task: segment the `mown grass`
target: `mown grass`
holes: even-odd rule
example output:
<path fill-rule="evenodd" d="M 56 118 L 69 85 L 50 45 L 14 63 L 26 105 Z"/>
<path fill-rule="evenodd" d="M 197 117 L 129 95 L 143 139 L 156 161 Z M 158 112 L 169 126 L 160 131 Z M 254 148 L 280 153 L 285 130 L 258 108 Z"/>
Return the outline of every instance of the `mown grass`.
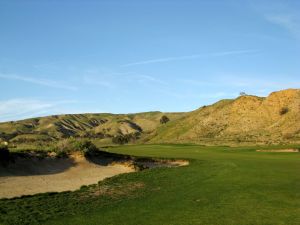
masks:
<path fill-rule="evenodd" d="M 148 145 L 126 146 L 109 148 L 108 151 L 139 156 L 189 159 L 190 166 L 174 168 L 162 168 L 121 175 L 106 180 L 97 185 L 83 188 L 79 191 L 54 194 L 46 194 L 8 200 L 0 200 L 0 224 L 75 224 L 106 224 L 114 224 L 131 225 L 142 224 L 185 225 L 204 224 L 230 225 L 255 224 L 289 224 L 293 225 L 300 224 L 300 153 L 282 153 L 256 152 L 255 149 L 263 147 L 204 147 L 206 146 L 190 145 Z M 286 148 L 287 146 L 272 146 L 271 148 Z"/>

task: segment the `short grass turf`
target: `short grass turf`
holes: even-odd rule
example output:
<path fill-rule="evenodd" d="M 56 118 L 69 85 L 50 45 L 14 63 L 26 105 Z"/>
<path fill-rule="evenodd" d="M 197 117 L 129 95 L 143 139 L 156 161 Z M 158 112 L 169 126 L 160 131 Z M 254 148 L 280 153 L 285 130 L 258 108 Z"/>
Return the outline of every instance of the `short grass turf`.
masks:
<path fill-rule="evenodd" d="M 187 159 L 191 162 L 189 166 L 174 168 L 161 168 L 120 175 L 106 180 L 97 185 L 85 187 L 78 191 L 54 194 L 45 194 L 7 200 L 0 200 L 0 224 L 20 224 L 91 225 L 108 224 L 125 225 L 147 224 L 178 225 L 212 224 L 221 225 L 266 224 L 275 225 L 279 224 L 300 225 L 300 153 L 292 153 L 256 152 L 254 147 L 240 147 L 236 148 L 222 147 L 207 147 L 195 145 L 138 145 L 132 146 L 113 147 L 107 150 L 113 152 L 140 156 Z"/>

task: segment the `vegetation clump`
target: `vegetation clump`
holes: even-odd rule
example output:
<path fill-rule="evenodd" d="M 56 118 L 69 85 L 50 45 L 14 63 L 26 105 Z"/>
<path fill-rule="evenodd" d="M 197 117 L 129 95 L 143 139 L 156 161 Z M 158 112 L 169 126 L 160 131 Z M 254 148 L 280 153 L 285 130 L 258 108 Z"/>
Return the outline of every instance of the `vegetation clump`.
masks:
<path fill-rule="evenodd" d="M 97 151 L 97 148 L 91 141 L 87 140 L 82 140 L 74 142 L 74 145 L 75 149 L 86 154 L 96 151 Z"/>
<path fill-rule="evenodd" d="M 135 133 L 131 134 L 121 134 L 117 135 L 112 138 L 112 142 L 115 144 L 118 144 L 123 145 L 129 143 L 130 141 L 134 141 L 138 139 L 140 134 L 138 133 Z"/>
<path fill-rule="evenodd" d="M 288 113 L 289 109 L 286 107 L 282 107 L 279 112 L 280 115 L 284 115 L 284 114 Z"/>
<path fill-rule="evenodd" d="M 89 152 L 97 150 L 97 148 L 91 141 L 87 140 L 78 140 L 74 138 L 67 138 L 69 139 L 64 139 L 59 141 L 54 148 L 54 150 L 57 154 L 58 157 L 63 157 L 72 152 L 77 151 L 84 152 L 82 153 L 86 154 Z"/>
<path fill-rule="evenodd" d="M 161 125 L 162 124 L 165 124 L 170 121 L 170 120 L 167 116 L 163 115 L 160 120 Z"/>

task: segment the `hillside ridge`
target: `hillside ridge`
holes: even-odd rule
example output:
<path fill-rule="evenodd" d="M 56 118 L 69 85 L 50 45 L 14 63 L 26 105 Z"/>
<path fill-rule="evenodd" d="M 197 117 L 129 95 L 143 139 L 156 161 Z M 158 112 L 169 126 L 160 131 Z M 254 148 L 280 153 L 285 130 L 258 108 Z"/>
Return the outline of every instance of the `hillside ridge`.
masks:
<path fill-rule="evenodd" d="M 91 138 L 96 139 L 104 144 L 112 143 L 114 137 L 126 137 L 124 142 L 143 143 L 198 143 L 209 144 L 242 143 L 267 143 L 271 144 L 282 143 L 300 143 L 300 89 L 287 89 L 280 91 L 272 92 L 266 97 L 260 97 L 252 95 L 248 95 L 240 96 L 235 99 L 224 99 L 208 106 L 203 106 L 193 111 L 184 113 L 165 113 L 157 111 L 132 114 L 89 113 L 85 114 L 73 114 L 57 115 L 0 123 L 0 139 L 14 143 L 21 143 L 41 141 L 42 142 L 49 142 L 68 137 Z M 169 120 L 162 123 L 161 118 L 165 115 Z"/>
<path fill-rule="evenodd" d="M 179 143 L 184 142 L 203 143 L 208 142 L 221 144 L 234 142 L 239 143 L 286 143 L 299 142 L 300 136 L 300 89 L 288 89 L 282 91 L 272 92 L 268 97 L 260 97 L 248 95 L 239 97 L 233 100 L 222 100 L 209 106 L 203 107 L 189 113 L 177 123 L 171 123 L 162 129 L 159 129 L 157 133 L 151 140 L 152 143 L 161 142 L 170 142 Z"/>

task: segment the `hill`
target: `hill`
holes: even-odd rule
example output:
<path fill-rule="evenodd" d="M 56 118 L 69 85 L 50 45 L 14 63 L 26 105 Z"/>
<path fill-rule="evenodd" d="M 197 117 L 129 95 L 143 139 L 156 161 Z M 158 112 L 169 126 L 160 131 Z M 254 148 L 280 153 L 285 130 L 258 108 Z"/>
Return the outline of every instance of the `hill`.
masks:
<path fill-rule="evenodd" d="M 254 143 L 259 144 L 300 143 L 300 89 L 288 89 L 283 91 L 273 92 L 267 98 L 247 95 L 239 97 L 233 100 L 222 100 L 210 106 L 204 106 L 192 112 L 188 113 L 182 118 L 176 121 L 172 121 L 165 126 L 158 129 L 151 139 L 151 143 L 161 143 L 165 142 L 174 143 L 184 143 L 188 142 L 195 143 L 205 143 L 218 144 L 237 143 L 250 144 Z"/>
<path fill-rule="evenodd" d="M 0 123 L 0 138 L 13 143 L 36 143 L 37 141 L 48 142 L 54 141 L 63 138 L 72 137 L 93 138 L 103 144 L 111 144 L 114 139 L 118 143 L 125 143 L 129 142 L 140 143 L 191 143 L 214 144 L 268 144 L 291 143 L 300 143 L 300 89 L 289 89 L 272 93 L 266 98 L 249 95 L 241 96 L 235 99 L 223 100 L 209 106 L 204 106 L 194 111 L 186 113 L 173 113 L 151 112 L 132 114 L 87 114 L 59 115 Z M 165 123 L 161 123 L 161 119 L 164 115 L 170 120 Z"/>
<path fill-rule="evenodd" d="M 91 138 L 103 141 L 105 143 L 111 143 L 113 137 L 126 137 L 125 142 L 129 141 L 133 141 L 138 139 L 142 140 L 149 133 L 153 132 L 160 124 L 160 120 L 165 114 L 171 121 L 184 115 L 180 113 L 146 112 L 148 113 L 126 114 L 79 114 L 57 115 L 42 117 L 10 122 L 0 123 L 0 139 L 16 144 L 38 142 L 49 142 L 64 138 L 72 137 Z"/>

